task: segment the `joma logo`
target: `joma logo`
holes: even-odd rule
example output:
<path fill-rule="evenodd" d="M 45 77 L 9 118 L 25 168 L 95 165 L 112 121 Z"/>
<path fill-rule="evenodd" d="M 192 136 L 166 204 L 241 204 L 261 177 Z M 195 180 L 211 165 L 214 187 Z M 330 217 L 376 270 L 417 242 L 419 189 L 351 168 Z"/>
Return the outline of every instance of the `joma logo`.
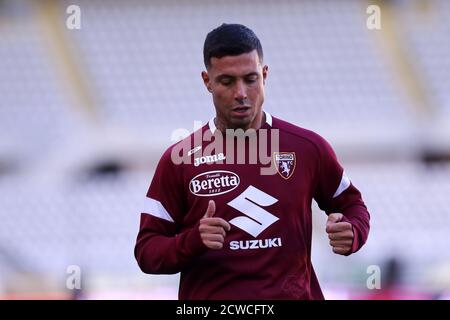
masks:
<path fill-rule="evenodd" d="M 217 154 L 219 155 L 210 155 L 197 158 L 194 159 L 194 166 L 197 167 L 202 164 L 213 163 L 218 161 L 222 161 L 226 159 L 225 155 L 222 153 Z"/>

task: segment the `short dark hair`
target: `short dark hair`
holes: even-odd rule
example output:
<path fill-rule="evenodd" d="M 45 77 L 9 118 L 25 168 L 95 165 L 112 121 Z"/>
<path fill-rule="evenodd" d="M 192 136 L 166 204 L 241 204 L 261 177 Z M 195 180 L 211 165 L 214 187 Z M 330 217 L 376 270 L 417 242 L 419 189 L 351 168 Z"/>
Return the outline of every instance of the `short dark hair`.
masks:
<path fill-rule="evenodd" d="M 239 24 L 228 24 L 224 23 L 210 32 L 209 32 L 205 40 L 203 49 L 204 61 L 206 68 L 210 67 L 212 57 L 220 58 L 226 56 L 234 56 L 250 52 L 256 49 L 261 62 L 263 59 L 263 50 L 260 41 L 254 32 L 246 26 Z"/>

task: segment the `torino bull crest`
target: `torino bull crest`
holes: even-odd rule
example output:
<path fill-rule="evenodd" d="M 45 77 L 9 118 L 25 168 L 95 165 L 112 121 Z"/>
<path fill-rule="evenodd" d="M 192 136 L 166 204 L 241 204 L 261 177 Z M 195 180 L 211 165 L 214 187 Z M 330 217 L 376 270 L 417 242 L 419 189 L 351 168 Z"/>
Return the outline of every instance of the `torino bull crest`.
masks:
<path fill-rule="evenodd" d="M 274 156 L 273 157 L 275 164 L 275 166 L 278 172 L 284 179 L 288 179 L 293 175 L 296 165 L 296 159 L 295 152 L 274 152 Z"/>

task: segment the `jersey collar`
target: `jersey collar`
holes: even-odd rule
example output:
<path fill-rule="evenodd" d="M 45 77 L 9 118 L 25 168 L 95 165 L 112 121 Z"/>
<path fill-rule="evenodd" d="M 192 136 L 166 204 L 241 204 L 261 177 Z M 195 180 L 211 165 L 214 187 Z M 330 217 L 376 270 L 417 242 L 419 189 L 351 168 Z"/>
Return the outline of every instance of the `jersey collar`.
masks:
<path fill-rule="evenodd" d="M 215 124 L 214 121 L 215 117 L 211 118 L 208 124 L 210 131 L 214 134 L 217 129 Z M 265 111 L 263 111 L 265 115 L 267 125 L 268 124 L 271 128 L 272 126 L 272 118 L 271 114 Z"/>

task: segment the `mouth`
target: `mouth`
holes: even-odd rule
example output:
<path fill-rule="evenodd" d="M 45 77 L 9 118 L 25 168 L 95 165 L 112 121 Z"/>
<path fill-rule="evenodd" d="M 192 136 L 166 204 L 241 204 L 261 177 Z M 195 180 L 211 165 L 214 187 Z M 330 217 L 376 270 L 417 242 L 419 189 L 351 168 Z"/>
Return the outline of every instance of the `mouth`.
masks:
<path fill-rule="evenodd" d="M 251 108 L 250 106 L 239 106 L 232 109 L 232 114 L 236 116 L 236 115 L 245 116 L 250 112 Z"/>

